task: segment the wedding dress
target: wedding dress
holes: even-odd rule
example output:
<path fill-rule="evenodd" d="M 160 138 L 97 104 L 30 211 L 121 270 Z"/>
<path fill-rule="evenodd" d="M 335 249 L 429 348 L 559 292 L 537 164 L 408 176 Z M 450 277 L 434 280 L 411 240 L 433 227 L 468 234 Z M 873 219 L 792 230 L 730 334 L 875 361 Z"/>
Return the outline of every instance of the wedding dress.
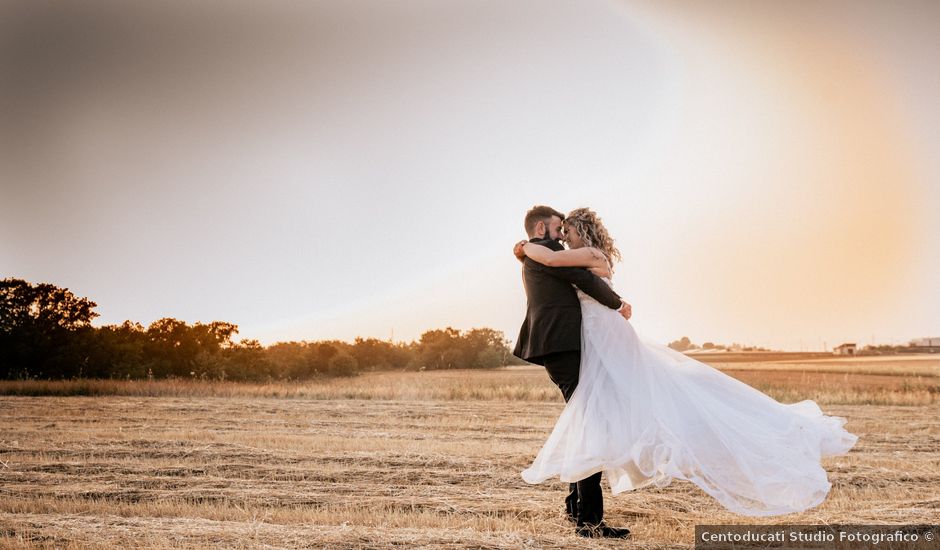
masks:
<path fill-rule="evenodd" d="M 578 290 L 582 311 L 582 352 L 579 383 L 552 432 L 531 466 L 521 473 L 527 483 L 537 483 L 556 476 L 571 483 L 603 470 L 614 495 L 650 485 L 664 487 L 675 478 L 692 481 L 731 512 L 751 516 L 769 516 L 803 511 L 822 503 L 831 487 L 820 458 L 847 453 L 859 438 L 844 429 L 845 418 L 825 415 L 813 400 L 784 404 L 716 369 L 665 346 L 640 339 L 628 320 Z"/>

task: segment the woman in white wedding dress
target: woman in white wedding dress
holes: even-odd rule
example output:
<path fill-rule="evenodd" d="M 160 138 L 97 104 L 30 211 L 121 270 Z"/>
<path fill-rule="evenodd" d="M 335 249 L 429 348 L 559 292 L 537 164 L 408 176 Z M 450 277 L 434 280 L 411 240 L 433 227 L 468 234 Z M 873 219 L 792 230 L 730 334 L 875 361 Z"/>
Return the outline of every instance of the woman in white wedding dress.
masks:
<path fill-rule="evenodd" d="M 556 477 L 571 483 L 603 470 L 614 495 L 650 485 L 663 487 L 676 478 L 692 481 L 731 512 L 752 516 L 769 516 L 803 511 L 822 503 L 831 487 L 820 458 L 848 453 L 858 438 L 844 429 L 845 418 L 825 415 L 813 400 L 784 404 L 722 372 L 667 347 L 641 339 L 623 316 L 579 291 L 582 314 L 582 354 L 578 385 L 533 464 L 521 473 L 527 483 L 537 483 Z M 518 244 L 516 251 L 546 265 L 587 267 L 610 283 L 610 263 L 621 256 L 600 220 L 590 209 L 582 208 L 572 211 L 564 221 L 565 237 L 571 249 L 557 252 L 533 243 Z"/>

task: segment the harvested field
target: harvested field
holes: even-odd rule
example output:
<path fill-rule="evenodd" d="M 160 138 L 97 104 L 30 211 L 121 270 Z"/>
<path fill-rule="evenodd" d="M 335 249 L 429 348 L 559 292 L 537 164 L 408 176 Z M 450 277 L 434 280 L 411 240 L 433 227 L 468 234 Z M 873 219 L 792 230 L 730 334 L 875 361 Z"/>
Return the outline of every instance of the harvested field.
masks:
<path fill-rule="evenodd" d="M 417 372 L 373 372 L 350 378 L 337 378 L 303 382 L 227 383 L 195 379 L 123 380 L 0 381 L 0 395 L 39 396 L 228 397 L 282 398 L 327 400 L 334 399 L 464 401 L 470 400 L 562 402 L 562 398 L 541 367 L 532 365 L 490 370 L 452 370 Z M 810 398 L 821 404 L 923 405 L 940 403 L 940 358 L 928 357 L 911 360 L 885 359 L 879 362 L 848 359 L 820 362 L 722 362 L 715 357 L 708 360 L 709 364 L 756 387 L 778 400 L 789 402 Z"/>
<path fill-rule="evenodd" d="M 564 404 L 540 393 L 549 383 L 536 368 L 493 372 L 410 373 L 373 375 L 371 382 L 386 381 L 370 398 L 139 396 L 0 396 L 0 547 L 110 548 L 119 545 L 133 547 L 400 548 L 622 547 L 624 542 L 577 539 L 562 514 L 563 483 L 527 484 L 519 476 L 540 447 Z M 850 454 L 824 461 L 834 487 L 825 503 L 804 513 L 760 519 L 759 523 L 940 523 L 940 402 L 909 405 L 824 404 L 827 413 L 849 418 L 847 428 L 861 438 Z M 631 548 L 688 548 L 696 523 L 755 523 L 753 519 L 729 513 L 690 482 L 676 481 L 671 486 L 606 497 L 607 518 L 612 524 L 629 526 L 634 532 Z M 785 371 L 771 373 L 749 369 L 732 374 L 775 386 L 794 382 Z M 436 395 L 440 398 L 381 398 L 402 376 L 416 396 Z M 365 392 L 369 376 L 345 381 Z M 814 379 L 790 389 L 798 394 L 822 379 Z M 468 392 L 447 393 L 458 385 Z"/>

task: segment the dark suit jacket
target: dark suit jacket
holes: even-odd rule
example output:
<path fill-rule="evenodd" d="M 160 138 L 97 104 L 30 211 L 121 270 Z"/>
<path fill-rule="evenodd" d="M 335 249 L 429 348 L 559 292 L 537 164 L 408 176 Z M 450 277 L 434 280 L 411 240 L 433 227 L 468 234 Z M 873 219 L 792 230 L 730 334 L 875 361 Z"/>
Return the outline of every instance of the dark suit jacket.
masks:
<path fill-rule="evenodd" d="M 532 363 L 543 364 L 540 358 L 550 353 L 581 349 L 581 309 L 575 286 L 604 305 L 617 310 L 621 305 L 621 299 L 604 281 L 585 268 L 577 267 L 548 267 L 528 258 L 524 258 L 524 282 L 527 299 L 527 310 L 513 354 Z M 553 250 L 563 250 L 563 246 L 556 240 L 533 238 L 530 242 L 549 247 Z"/>

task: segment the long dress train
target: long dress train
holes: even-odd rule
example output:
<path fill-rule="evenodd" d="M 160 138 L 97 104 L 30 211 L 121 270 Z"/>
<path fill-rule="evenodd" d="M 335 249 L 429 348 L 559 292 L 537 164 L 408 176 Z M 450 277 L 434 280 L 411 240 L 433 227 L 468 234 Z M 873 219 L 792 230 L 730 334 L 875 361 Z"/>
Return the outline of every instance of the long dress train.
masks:
<path fill-rule="evenodd" d="M 582 308 L 582 354 L 579 383 L 535 461 L 521 475 L 527 483 L 537 483 L 555 477 L 571 483 L 603 470 L 614 495 L 650 485 L 663 487 L 676 478 L 694 482 L 727 509 L 742 515 L 769 516 L 802 511 L 822 503 L 831 487 L 820 458 L 847 453 L 859 438 L 844 429 L 845 418 L 825 415 L 812 399 L 784 405 L 754 388 L 670 348 L 640 339 L 629 322 L 618 314 L 578 290 Z"/>

